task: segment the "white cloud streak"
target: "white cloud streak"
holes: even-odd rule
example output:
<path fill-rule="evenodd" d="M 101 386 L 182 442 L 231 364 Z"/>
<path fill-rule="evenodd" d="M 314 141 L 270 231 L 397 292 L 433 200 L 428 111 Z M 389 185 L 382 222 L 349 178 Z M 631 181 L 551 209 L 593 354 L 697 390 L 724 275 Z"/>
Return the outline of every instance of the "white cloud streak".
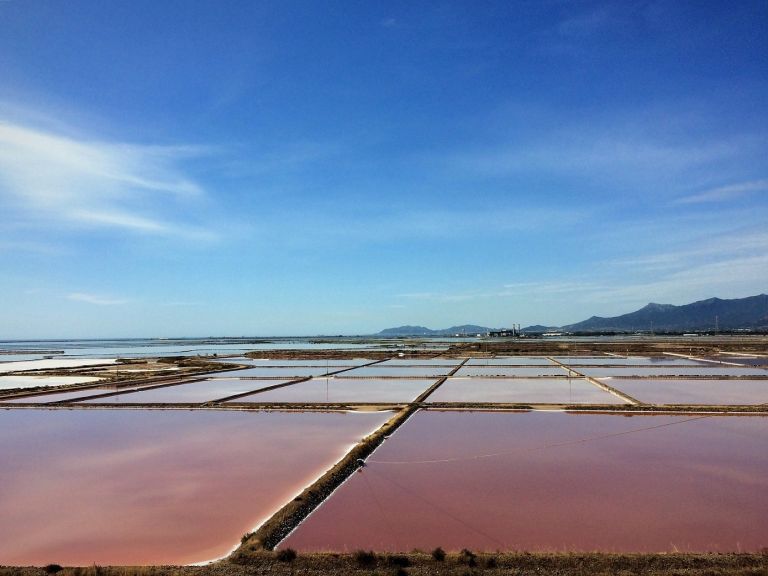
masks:
<path fill-rule="evenodd" d="M 207 232 L 178 222 L 182 206 L 205 196 L 202 188 L 178 167 L 182 159 L 202 153 L 201 148 L 141 146 L 77 139 L 0 121 L 0 199 L 16 221 L 28 224 L 45 223 L 48 227 L 107 228 L 143 234 L 205 237 Z"/>
<path fill-rule="evenodd" d="M 761 179 L 752 181 L 739 183 L 715 188 L 681 198 L 676 201 L 675 204 L 697 204 L 729 201 L 756 192 L 763 192 L 768 191 L 768 179 Z"/>
<path fill-rule="evenodd" d="M 428 304 L 447 305 L 470 301 L 524 316 L 530 304 L 545 305 L 555 314 L 572 316 L 568 322 L 561 322 L 568 316 L 560 316 L 560 323 L 565 324 L 585 319 L 588 315 L 612 316 L 633 311 L 650 301 L 675 304 L 683 304 L 714 296 L 726 298 L 742 297 L 766 292 L 768 285 L 768 233 L 753 229 L 731 232 L 700 241 L 693 247 L 681 247 L 675 251 L 642 254 L 631 259 L 594 263 L 571 277 L 512 282 L 499 287 L 481 287 L 459 293 L 419 292 L 399 294 L 396 298 Z M 559 322 L 554 318 L 540 317 L 535 322 L 550 324 Z"/>
<path fill-rule="evenodd" d="M 86 303 L 99 306 L 115 306 L 128 304 L 131 300 L 126 299 L 106 297 L 104 296 L 87 293 L 75 292 L 67 295 L 67 298 L 74 301 Z"/>
<path fill-rule="evenodd" d="M 659 171 L 670 171 L 677 172 L 736 156 L 742 144 L 733 142 L 670 144 L 644 136 L 630 134 L 619 136 L 585 130 L 580 132 L 575 126 L 572 131 L 551 134 L 549 140 L 513 145 L 505 145 L 481 151 L 467 153 L 450 158 L 450 163 L 471 172 L 488 176 L 503 176 L 521 172 L 546 170 L 550 171 L 595 174 L 624 174 L 631 169 L 630 175 L 638 176 L 636 170 L 647 176 Z"/>

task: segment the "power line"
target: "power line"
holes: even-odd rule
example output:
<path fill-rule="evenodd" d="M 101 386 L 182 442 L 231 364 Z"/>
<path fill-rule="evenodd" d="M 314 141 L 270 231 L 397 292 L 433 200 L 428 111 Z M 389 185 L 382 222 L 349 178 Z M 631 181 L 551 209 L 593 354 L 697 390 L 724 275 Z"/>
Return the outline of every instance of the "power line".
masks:
<path fill-rule="evenodd" d="M 551 443 L 540 446 L 527 448 L 519 448 L 511 450 L 465 456 L 437 459 L 391 461 L 381 460 L 367 460 L 368 463 L 397 465 L 410 464 L 424 464 L 447 463 L 476 460 L 513 454 L 518 453 L 525 453 L 554 448 L 576 445 L 593 441 L 622 436 L 640 432 L 663 428 L 697 420 L 708 418 L 716 414 L 705 414 L 707 415 L 698 416 L 661 424 L 617 432 L 561 442 Z"/>
<path fill-rule="evenodd" d="M 386 480 L 407 493 L 428 505 L 457 522 L 466 528 L 492 541 L 501 549 L 507 548 L 505 544 L 493 536 L 474 526 L 447 510 L 425 498 L 412 490 L 390 478 L 379 473 L 378 476 Z M 364 474 L 371 471 L 370 467 L 366 467 Z"/>
<path fill-rule="evenodd" d="M 379 511 L 392 540 L 397 547 L 398 543 L 396 536 L 396 533 L 393 527 L 385 513 L 384 508 L 374 491 L 365 473 L 365 469 L 359 469 L 359 473 L 362 477 Z"/>

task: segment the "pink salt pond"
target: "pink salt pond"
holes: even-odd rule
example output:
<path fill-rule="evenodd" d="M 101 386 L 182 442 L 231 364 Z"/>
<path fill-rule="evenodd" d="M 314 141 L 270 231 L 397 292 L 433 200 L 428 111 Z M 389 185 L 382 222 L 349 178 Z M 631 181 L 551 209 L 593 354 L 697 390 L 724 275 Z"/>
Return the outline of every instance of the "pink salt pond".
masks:
<path fill-rule="evenodd" d="M 344 370 L 348 367 L 318 366 L 313 367 L 301 366 L 271 366 L 267 365 L 229 371 L 208 374 L 211 377 L 238 378 L 282 378 L 289 379 L 297 377 L 302 377 L 320 375 L 341 370 Z"/>
<path fill-rule="evenodd" d="M 569 371 L 551 364 L 548 366 L 539 366 L 535 367 L 515 366 L 516 367 L 502 366 L 464 365 L 457 371 L 456 376 L 490 376 L 513 377 L 557 376 L 567 376 Z"/>
<path fill-rule="evenodd" d="M 112 393 L 117 393 L 118 389 L 113 386 L 99 386 L 79 390 L 59 392 L 38 393 L 11 399 L 0 400 L 0 406 L 4 403 L 17 404 L 21 403 L 40 404 L 64 401 L 70 401 L 89 396 Z M 122 394 L 133 391 L 142 389 L 141 385 L 134 387 L 127 387 L 120 389 Z"/>
<path fill-rule="evenodd" d="M 616 379 L 606 378 L 601 380 L 613 387 L 645 403 L 658 404 L 694 404 L 717 405 L 751 405 L 768 403 L 768 380 L 746 380 L 742 379 L 716 380 L 699 379 L 695 380 L 675 379 L 658 380 L 648 379 Z"/>
<path fill-rule="evenodd" d="M 270 515 L 344 455 L 350 446 L 379 426 L 392 414 L 297 413 L 218 411 L 122 411 L 118 410 L 0 410 L 0 452 L 3 456 L 0 479 L 0 565 L 181 564 L 204 561 L 224 556 L 238 544 L 241 536 Z"/>
<path fill-rule="evenodd" d="M 408 366 L 377 364 L 375 365 L 357 368 L 340 374 L 345 377 L 385 377 L 398 378 L 421 377 L 436 377 L 447 375 L 455 366 Z"/>
<path fill-rule="evenodd" d="M 427 402 L 482 402 L 505 403 L 548 403 L 571 404 L 581 403 L 598 404 L 622 404 L 626 401 L 596 386 L 583 378 L 526 378 L 513 379 L 449 378 L 428 397 Z"/>
<path fill-rule="evenodd" d="M 424 366 L 435 367 L 440 366 L 457 367 L 462 361 L 462 359 L 456 358 L 426 358 L 422 359 L 416 358 L 396 358 L 377 363 L 375 366 L 385 367 L 420 366 Z"/>
<path fill-rule="evenodd" d="M 237 394 L 241 394 L 284 383 L 290 380 L 268 380 L 226 379 L 222 378 L 184 384 L 167 386 L 110 396 L 89 400 L 83 400 L 87 403 L 107 404 L 118 403 L 203 403 L 221 399 Z"/>
<path fill-rule="evenodd" d="M 429 550 L 436 548 L 486 550 L 650 552 L 689 551 L 755 551 L 765 546 L 768 518 L 768 418 L 756 416 L 603 415 L 554 412 L 506 413 L 502 412 L 421 411 L 409 420 L 369 458 L 367 465 L 350 479 L 279 545 L 303 551 L 372 549 L 384 551 Z"/>
<path fill-rule="evenodd" d="M 412 401 L 433 384 L 433 379 L 365 379 L 343 378 L 317 378 L 310 380 L 232 400 L 232 402 L 256 402 L 261 403 L 284 402 L 288 403 L 381 402 L 393 402 L 402 403 Z"/>
<path fill-rule="evenodd" d="M 713 364 L 696 367 L 671 365 L 658 367 L 617 367 L 613 368 L 585 367 L 573 367 L 586 376 L 597 377 L 623 377 L 638 376 L 647 377 L 680 376 L 726 377 L 731 376 L 748 377 L 752 376 L 759 377 L 768 377 L 768 371 L 758 368 L 753 368 L 717 365 Z"/>
<path fill-rule="evenodd" d="M 466 363 L 467 366 L 487 366 L 510 365 L 540 365 L 553 366 L 553 363 L 545 357 L 517 357 L 506 357 L 484 358 L 479 357 L 475 358 L 470 358 Z"/>

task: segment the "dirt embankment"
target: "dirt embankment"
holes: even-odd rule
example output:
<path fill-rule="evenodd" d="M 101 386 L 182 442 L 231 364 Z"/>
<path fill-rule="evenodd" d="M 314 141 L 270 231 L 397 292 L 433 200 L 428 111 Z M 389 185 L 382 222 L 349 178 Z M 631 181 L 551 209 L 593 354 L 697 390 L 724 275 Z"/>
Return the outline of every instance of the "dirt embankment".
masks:
<path fill-rule="evenodd" d="M 426 553 L 390 554 L 353 553 L 349 554 L 301 554 L 292 559 L 278 553 L 262 552 L 253 554 L 244 565 L 224 561 L 206 566 L 109 567 L 93 566 L 77 568 L 65 568 L 58 572 L 63 576 L 243 576 L 269 575 L 274 576 L 321 576 L 340 575 L 363 576 L 427 576 L 436 575 L 451 576 L 488 575 L 541 576 L 545 575 L 578 576 L 640 575 L 645 576 L 765 576 L 768 572 L 768 554 L 632 554 L 566 553 L 557 554 L 535 553 L 474 553 L 467 551 L 459 553 L 449 553 L 441 561 Z M 42 576 L 55 568 L 0 568 L 0 576 Z"/>
<path fill-rule="evenodd" d="M 241 546 L 229 557 L 231 561 L 237 563 L 247 563 L 249 559 L 265 550 L 271 550 L 334 491 L 347 478 L 361 467 L 361 463 L 418 408 L 409 406 L 398 412 L 377 430 L 357 444 L 343 459 L 338 462 L 298 496 L 284 506 L 252 534 L 244 536 Z"/>
<path fill-rule="evenodd" d="M 673 337 L 652 337 L 646 336 L 638 339 L 604 339 L 596 337 L 575 338 L 571 340 L 515 339 L 486 340 L 468 343 L 456 343 L 450 346 L 446 354 L 459 356 L 468 355 L 477 356 L 500 355 L 601 355 L 605 354 L 628 355 L 661 356 L 668 352 L 673 353 L 707 357 L 722 353 L 734 352 L 768 354 L 768 336 L 749 336 L 695 337 L 689 338 Z"/>

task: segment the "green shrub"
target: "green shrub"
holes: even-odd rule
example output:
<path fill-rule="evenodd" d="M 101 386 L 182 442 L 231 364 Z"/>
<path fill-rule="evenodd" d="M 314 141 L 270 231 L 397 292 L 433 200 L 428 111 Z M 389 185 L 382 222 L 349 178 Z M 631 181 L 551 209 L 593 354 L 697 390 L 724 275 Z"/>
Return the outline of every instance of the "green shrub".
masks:
<path fill-rule="evenodd" d="M 47 574 L 54 574 L 59 572 L 63 569 L 61 565 L 57 564 L 53 563 L 55 564 L 50 564 L 46 565 L 43 569 Z"/>

